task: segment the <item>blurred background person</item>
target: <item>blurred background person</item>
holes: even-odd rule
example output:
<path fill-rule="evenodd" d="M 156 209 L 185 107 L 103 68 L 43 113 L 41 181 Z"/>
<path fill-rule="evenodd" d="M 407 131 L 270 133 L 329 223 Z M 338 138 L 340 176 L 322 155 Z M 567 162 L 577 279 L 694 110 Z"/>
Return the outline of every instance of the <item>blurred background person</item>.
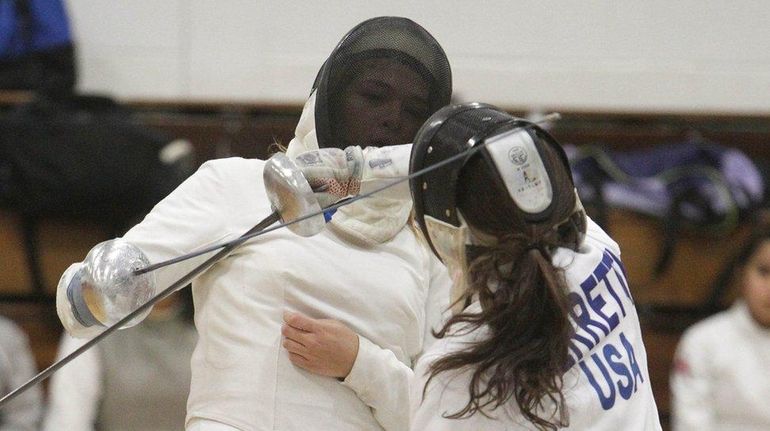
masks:
<path fill-rule="evenodd" d="M 148 317 L 136 327 L 114 333 L 57 371 L 51 379 L 48 405 L 43 428 L 47 431 L 73 430 L 92 431 L 167 431 L 183 429 L 186 410 L 186 401 L 190 383 L 190 359 L 197 337 L 192 321 L 192 300 L 190 290 L 186 288 L 155 305 Z M 72 338 L 65 333 L 62 338 L 57 360 L 70 353 L 82 345 L 86 340 Z"/>
<path fill-rule="evenodd" d="M 0 394 L 6 394 L 20 386 L 37 373 L 35 362 L 25 334 L 17 325 L 10 320 L 0 316 Z M 31 431 L 38 430 L 43 409 L 42 400 L 42 394 L 40 386 L 33 386 L 10 402 L 0 410 L 0 431 Z"/>
<path fill-rule="evenodd" d="M 187 406 L 187 430 L 380 430 L 384 428 L 399 431 L 407 428 L 408 378 L 413 360 L 420 354 L 444 308 L 450 284 L 444 268 L 408 224 L 411 201 L 375 196 L 339 209 L 323 231 L 307 239 L 284 229 L 249 243 L 212 265 L 193 280 L 196 324 L 200 337 L 192 356 L 192 377 Z M 407 143 L 428 116 L 449 102 L 452 88 L 449 62 L 440 44 L 423 28 L 408 18 L 384 16 L 365 20 L 348 32 L 322 67 L 285 154 L 290 158 L 308 150 L 339 146 L 351 141 L 385 152 L 390 146 Z M 145 262 L 160 262 L 225 239 L 233 239 L 254 226 L 255 222 L 273 211 L 264 186 L 264 160 L 234 157 L 209 161 L 169 195 L 120 239 L 99 244 L 88 255 L 114 255 L 109 247 L 122 245 Z M 363 336 L 352 338 L 354 365 L 338 374 L 316 376 L 297 368 L 281 348 L 281 325 L 285 311 L 297 311 L 312 317 L 329 317 L 344 321 Z M 57 292 L 57 311 L 69 335 L 85 338 L 103 330 L 105 321 L 98 321 L 82 298 L 93 292 L 89 278 L 113 270 L 86 263 L 75 263 L 63 274 Z M 204 256 L 164 267 L 156 272 L 158 288 L 165 288 L 195 268 Z M 365 173 L 360 152 L 346 160 Z M 390 164 L 382 160 L 370 170 L 386 169 Z"/>
<path fill-rule="evenodd" d="M 675 431 L 709 431 L 713 430 L 726 431 L 736 430 L 747 431 L 770 429 L 770 374 L 768 370 L 770 366 L 770 227 L 763 225 L 749 240 L 736 256 L 732 268 L 738 277 L 739 298 L 731 307 L 692 326 L 682 336 L 675 356 L 670 383 L 672 395 L 672 424 Z"/>

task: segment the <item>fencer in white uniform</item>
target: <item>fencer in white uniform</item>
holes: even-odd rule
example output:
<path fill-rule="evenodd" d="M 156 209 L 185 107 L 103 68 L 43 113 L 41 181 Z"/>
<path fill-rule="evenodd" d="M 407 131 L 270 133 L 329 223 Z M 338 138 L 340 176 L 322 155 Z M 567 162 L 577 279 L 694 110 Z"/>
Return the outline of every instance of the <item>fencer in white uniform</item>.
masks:
<path fill-rule="evenodd" d="M 454 290 L 457 305 L 469 304 L 449 321 L 440 339 L 418 360 L 412 392 L 412 430 L 477 430 L 554 429 L 589 430 L 661 430 L 651 388 L 641 330 L 621 260 L 619 246 L 585 215 L 573 184 L 566 156 L 558 143 L 536 125 L 519 120 L 488 105 L 472 104 L 443 108 L 418 132 L 411 157 L 411 171 L 422 169 L 478 145 L 476 154 L 411 181 L 416 217 L 429 241 L 460 283 Z"/>
<path fill-rule="evenodd" d="M 416 220 L 433 249 L 446 264 L 453 279 L 452 302 L 455 314 L 439 334 L 440 338 L 418 359 L 412 384 L 411 429 L 415 431 L 553 429 L 590 430 L 661 430 L 653 397 L 639 322 L 622 264 L 618 245 L 585 215 L 573 184 L 567 160 L 559 144 L 540 128 L 485 104 L 447 106 L 432 116 L 418 132 L 411 153 L 410 174 L 455 157 L 454 162 L 410 180 Z M 349 172 L 331 162 L 325 164 L 326 171 L 313 165 L 302 168 L 310 180 L 345 183 Z M 341 150 L 323 149 L 324 154 Z M 473 155 L 463 152 L 474 147 Z"/>
<path fill-rule="evenodd" d="M 770 375 L 767 371 L 770 363 L 770 229 L 761 225 L 735 258 L 730 275 L 724 280 L 733 280 L 736 275 L 741 298 L 728 309 L 695 324 L 683 334 L 676 352 L 671 378 L 672 410 L 672 430 L 677 431 L 757 431 L 770 429 L 770 410 L 767 403 L 770 398 Z"/>
<path fill-rule="evenodd" d="M 407 427 L 408 381 L 413 360 L 419 355 L 448 302 L 449 280 L 445 269 L 407 223 L 412 202 L 380 196 L 340 208 L 322 233 L 304 239 L 283 228 L 248 242 L 192 281 L 198 341 L 192 356 L 192 379 L 187 408 L 187 430 L 403 430 Z M 321 70 L 286 154 L 292 157 L 319 147 L 358 145 L 371 148 L 406 143 L 430 114 L 450 101 L 451 77 L 444 51 L 422 27 L 405 18 L 383 17 L 365 21 L 345 36 Z M 272 211 L 263 183 L 264 161 L 231 158 L 207 162 L 122 238 L 155 263 L 241 235 Z M 350 372 L 343 381 L 306 372 L 292 364 L 280 343 L 284 311 L 296 311 L 315 318 L 332 318 L 345 323 L 359 334 L 358 355 Z M 85 326 L 71 288 L 80 267 L 76 263 L 61 277 L 56 308 L 70 335 L 89 336 L 103 329 L 98 325 Z M 203 256 L 156 270 L 159 289 L 168 286 L 208 256 Z M 388 170 L 388 162 L 364 171 Z"/>
<path fill-rule="evenodd" d="M 672 402 L 672 429 L 676 431 L 757 431 L 770 429 L 770 410 L 767 403 L 770 398 L 770 374 L 767 370 L 770 359 L 770 328 L 762 326 L 753 319 L 745 303 L 740 301 L 728 310 L 697 324 L 685 332 L 678 347 L 671 378 Z"/>

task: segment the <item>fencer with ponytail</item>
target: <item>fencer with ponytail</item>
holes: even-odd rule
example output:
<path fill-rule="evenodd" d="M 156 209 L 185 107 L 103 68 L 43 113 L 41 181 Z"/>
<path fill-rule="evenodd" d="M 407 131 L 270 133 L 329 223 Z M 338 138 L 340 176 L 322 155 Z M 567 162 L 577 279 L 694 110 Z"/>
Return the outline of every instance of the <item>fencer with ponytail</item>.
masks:
<path fill-rule="evenodd" d="M 435 169 L 410 179 L 415 221 L 436 256 L 444 263 L 453 282 L 449 318 L 434 333 L 436 339 L 416 361 L 411 396 L 410 427 L 412 431 L 455 430 L 507 431 L 513 429 L 614 431 L 618 430 L 661 431 L 660 423 L 650 385 L 640 325 L 627 282 L 618 244 L 586 215 L 575 190 L 567 155 L 556 140 L 538 125 L 481 102 L 444 107 L 433 115 L 416 134 L 409 163 L 411 173 L 436 165 Z"/>
<path fill-rule="evenodd" d="M 484 337 L 478 337 L 465 348 L 445 355 L 430 365 L 430 376 L 424 389 L 440 373 L 464 369 L 473 369 L 468 389 L 469 401 L 460 411 L 444 413 L 450 418 L 461 418 L 480 413 L 486 415 L 513 400 L 523 416 L 539 429 L 552 430 L 568 425 L 569 421 L 562 388 L 562 378 L 568 358 L 568 349 L 573 330 L 569 320 L 568 288 L 562 271 L 551 263 L 551 255 L 559 246 L 577 250 L 585 227 L 573 220 L 576 198 L 570 175 L 554 149 L 544 145 L 540 150 L 552 184 L 554 206 L 548 217 L 538 223 L 527 220 L 509 199 L 499 199 L 508 193 L 497 176 L 484 166 L 485 161 L 479 154 L 467 161 L 460 174 L 457 201 L 459 210 L 476 238 L 481 238 L 476 245 L 467 247 L 467 284 L 466 297 L 478 300 L 481 312 L 464 311 L 451 317 L 435 335 L 442 338 L 457 332 L 469 333 L 485 327 Z"/>

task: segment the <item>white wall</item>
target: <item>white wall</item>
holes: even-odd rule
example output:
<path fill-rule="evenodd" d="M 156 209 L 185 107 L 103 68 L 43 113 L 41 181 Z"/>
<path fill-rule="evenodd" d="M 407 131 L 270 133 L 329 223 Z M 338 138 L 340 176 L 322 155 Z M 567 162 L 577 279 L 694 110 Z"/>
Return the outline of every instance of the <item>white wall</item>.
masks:
<path fill-rule="evenodd" d="M 602 111 L 770 114 L 770 2 L 759 0 L 573 0 L 547 1 L 395 0 L 361 1 L 173 0 L 67 0 L 67 4 L 79 50 L 82 91 L 106 91 L 126 100 L 164 100 L 296 104 L 304 102 L 317 70 L 343 34 L 360 21 L 376 15 L 398 15 L 410 17 L 428 29 L 446 49 L 452 65 L 457 99 L 483 101 L 514 109 L 556 109 Z"/>

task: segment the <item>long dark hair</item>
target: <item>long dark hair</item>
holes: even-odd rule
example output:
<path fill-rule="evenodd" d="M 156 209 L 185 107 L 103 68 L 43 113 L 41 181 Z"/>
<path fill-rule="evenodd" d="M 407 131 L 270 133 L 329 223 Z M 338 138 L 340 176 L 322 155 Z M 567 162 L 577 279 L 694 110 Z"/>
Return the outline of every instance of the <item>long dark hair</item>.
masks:
<path fill-rule="evenodd" d="M 462 170 L 459 182 L 458 208 L 471 228 L 497 238 L 497 244 L 469 250 L 467 271 L 468 287 L 466 297 L 477 297 L 482 308 L 479 313 L 465 311 L 450 318 L 436 336 L 442 338 L 453 333 L 452 328 L 461 327 L 463 334 L 486 326 L 488 337 L 470 344 L 467 348 L 447 355 L 432 363 L 427 386 L 437 374 L 456 369 L 473 369 L 468 391 L 470 399 L 464 408 L 446 417 L 457 419 L 479 413 L 485 415 L 513 399 L 522 415 L 540 430 L 554 429 L 569 424 L 562 387 L 562 377 L 568 357 L 568 346 L 574 330 L 568 319 L 569 304 L 563 272 L 551 263 L 551 254 L 558 247 L 576 248 L 585 229 L 584 224 L 574 222 L 576 198 L 570 174 L 553 147 L 538 144 L 552 183 L 555 206 L 547 219 L 540 222 L 527 222 L 511 200 L 502 198 L 508 194 L 498 175 L 494 174 L 481 155 L 474 155 Z"/>

